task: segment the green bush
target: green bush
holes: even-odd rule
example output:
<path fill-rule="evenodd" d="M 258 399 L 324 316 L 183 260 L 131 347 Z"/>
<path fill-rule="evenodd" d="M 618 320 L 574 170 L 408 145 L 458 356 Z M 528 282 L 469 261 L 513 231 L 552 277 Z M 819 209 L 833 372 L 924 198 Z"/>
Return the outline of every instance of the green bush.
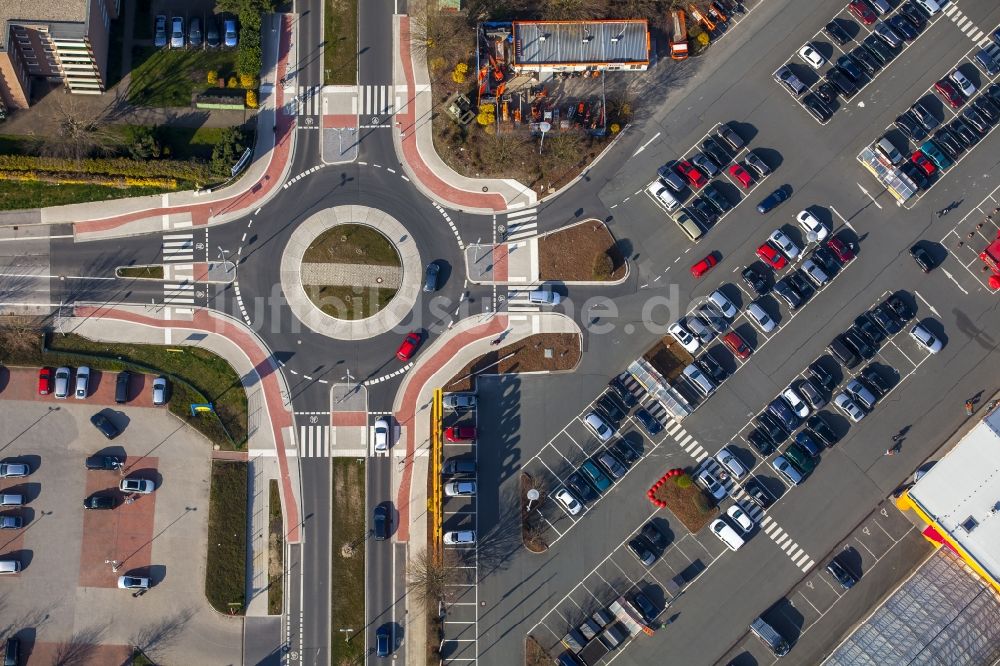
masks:
<path fill-rule="evenodd" d="M 593 273 L 593 279 L 603 281 L 608 280 L 612 277 L 614 266 L 611 258 L 606 252 L 598 255 L 594 258 Z"/>
<path fill-rule="evenodd" d="M 127 126 L 124 133 L 124 146 L 131 158 L 137 160 L 147 160 L 161 158 L 162 148 L 157 138 L 155 128 L 138 125 Z"/>
<path fill-rule="evenodd" d="M 246 148 L 246 135 L 240 127 L 231 127 L 223 130 L 219 141 L 213 148 L 210 166 L 212 173 L 222 175 L 228 175 L 231 169 L 236 163 Z"/>
<path fill-rule="evenodd" d="M 0 155 L 0 171 L 24 171 L 74 173 L 141 178 L 167 177 L 192 182 L 205 182 L 210 175 L 206 165 L 194 162 L 165 160 L 156 160 L 152 161 L 122 157 L 116 158 L 96 158 L 81 160 L 23 155 Z"/>
<path fill-rule="evenodd" d="M 692 484 L 692 480 L 690 476 L 686 474 L 683 474 L 675 477 L 675 482 L 678 488 L 684 489 L 690 487 Z"/>

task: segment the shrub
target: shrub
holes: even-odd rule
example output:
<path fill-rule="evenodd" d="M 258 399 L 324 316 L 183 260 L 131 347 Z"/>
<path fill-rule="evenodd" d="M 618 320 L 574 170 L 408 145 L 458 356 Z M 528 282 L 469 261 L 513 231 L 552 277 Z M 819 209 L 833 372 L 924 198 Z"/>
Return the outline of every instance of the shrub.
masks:
<path fill-rule="evenodd" d="M 679 476 L 675 477 L 675 482 L 678 488 L 684 489 L 690 487 L 692 484 L 692 479 L 688 474 L 684 474 Z"/>
<path fill-rule="evenodd" d="M 155 135 L 154 129 L 147 126 L 127 126 L 125 133 L 125 146 L 129 155 L 132 159 L 141 160 L 155 159 L 160 157 L 162 153 L 162 149 L 160 144 Z"/>
<path fill-rule="evenodd" d="M 468 72 L 468 65 L 464 62 L 460 62 L 455 66 L 455 71 L 465 74 Z"/>
<path fill-rule="evenodd" d="M 603 281 L 611 278 L 613 271 L 613 262 L 611 257 L 606 253 L 601 253 L 594 258 L 593 271 L 593 279 Z"/>
<path fill-rule="evenodd" d="M 703 32 L 698 35 L 696 39 L 700 46 L 705 47 L 709 45 L 710 41 L 710 37 L 707 32 Z"/>
<path fill-rule="evenodd" d="M 230 76 L 227 82 L 227 88 L 234 89 L 238 87 L 238 81 L 236 76 Z"/>
<path fill-rule="evenodd" d="M 612 134 L 617 134 L 621 129 L 620 125 L 617 123 L 612 123 L 610 127 L 610 130 Z"/>
<path fill-rule="evenodd" d="M 246 90 L 246 106 L 249 108 L 254 109 L 258 107 L 258 102 L 256 92 L 253 90 Z"/>
<path fill-rule="evenodd" d="M 481 109 L 479 113 L 476 118 L 478 124 L 482 126 L 489 126 L 495 123 L 495 117 L 494 113 L 490 110 Z"/>
<path fill-rule="evenodd" d="M 452 71 L 451 76 L 453 82 L 457 84 L 461 84 L 465 83 L 466 77 L 465 73 L 459 72 L 457 69 Z"/>
<path fill-rule="evenodd" d="M 254 88 L 255 76 L 252 74 L 243 72 L 239 74 L 239 79 L 240 87 L 250 90 L 248 89 Z"/>
<path fill-rule="evenodd" d="M 209 69 L 206 75 L 207 84 L 212 85 L 216 83 L 219 77 L 218 71 Z"/>
<path fill-rule="evenodd" d="M 221 134 L 220 139 L 213 149 L 210 165 L 212 172 L 219 175 L 228 175 L 231 168 L 236 163 L 246 147 L 246 137 L 241 127 L 230 127 L 224 129 Z"/>
<path fill-rule="evenodd" d="M 445 66 L 446 62 L 444 58 L 440 56 L 430 59 L 429 66 L 432 71 L 436 71 L 439 70 Z"/>

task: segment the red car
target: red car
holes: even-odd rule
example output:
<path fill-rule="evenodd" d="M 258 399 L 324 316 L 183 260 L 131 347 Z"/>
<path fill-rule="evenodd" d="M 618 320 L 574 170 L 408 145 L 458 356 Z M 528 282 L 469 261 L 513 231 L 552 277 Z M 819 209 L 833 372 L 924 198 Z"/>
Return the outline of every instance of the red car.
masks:
<path fill-rule="evenodd" d="M 457 426 L 446 428 L 444 432 L 445 439 L 449 442 L 455 443 L 462 442 L 473 442 L 476 438 L 476 428 L 469 426 Z"/>
<path fill-rule="evenodd" d="M 701 172 L 689 162 L 685 160 L 680 160 L 676 165 L 676 169 L 688 182 L 694 189 L 698 189 L 704 186 L 708 181 Z"/>
<path fill-rule="evenodd" d="M 911 155 L 910 161 L 917 165 L 926 175 L 933 175 L 936 171 L 936 167 L 927 157 L 922 151 L 918 150 Z"/>
<path fill-rule="evenodd" d="M 39 370 L 38 381 L 38 395 L 48 395 L 52 390 L 52 382 L 53 380 L 52 369 L 48 367 L 43 367 Z"/>
<path fill-rule="evenodd" d="M 723 336 L 723 341 L 728 348 L 741 360 L 745 360 L 751 355 L 752 350 L 742 337 L 736 331 L 732 331 Z"/>
<path fill-rule="evenodd" d="M 845 264 L 850 261 L 855 257 L 855 253 L 850 244 L 845 243 L 839 238 L 835 236 L 827 240 L 827 246 L 835 255 L 839 261 Z"/>
<path fill-rule="evenodd" d="M 739 164 L 734 164 L 729 169 L 729 174 L 738 181 L 743 188 L 749 189 L 752 183 L 752 176 Z"/>
<path fill-rule="evenodd" d="M 965 100 L 950 81 L 943 79 L 934 83 L 934 89 L 944 100 L 947 104 L 953 108 L 957 108 L 961 107 Z"/>
<path fill-rule="evenodd" d="M 402 361 L 407 361 L 411 359 L 421 342 L 421 337 L 419 333 L 415 332 L 410 332 L 403 340 L 396 353 L 397 358 Z"/>
<path fill-rule="evenodd" d="M 692 266 L 690 270 L 691 274 L 695 277 L 700 277 L 707 273 L 712 268 L 717 265 L 717 260 L 713 254 L 710 254 Z"/>
<path fill-rule="evenodd" d="M 877 19 L 876 15 L 870 5 L 864 0 L 851 0 L 847 8 L 854 14 L 866 25 L 872 25 Z"/>
<path fill-rule="evenodd" d="M 783 268 L 787 265 L 787 260 L 777 247 L 769 240 L 758 247 L 756 251 L 757 256 L 774 269 L 779 270 Z"/>

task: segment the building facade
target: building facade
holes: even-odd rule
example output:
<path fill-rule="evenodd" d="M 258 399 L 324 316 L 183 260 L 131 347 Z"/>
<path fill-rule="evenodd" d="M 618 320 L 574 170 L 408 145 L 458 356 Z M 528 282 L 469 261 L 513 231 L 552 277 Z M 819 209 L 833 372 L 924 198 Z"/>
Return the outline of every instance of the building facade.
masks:
<path fill-rule="evenodd" d="M 70 92 L 80 94 L 100 94 L 105 91 L 111 21 L 119 16 L 120 0 L 1 0 L 0 5 L 0 100 L 7 109 L 24 109 L 30 105 L 32 82 L 41 80 L 62 83 Z"/>

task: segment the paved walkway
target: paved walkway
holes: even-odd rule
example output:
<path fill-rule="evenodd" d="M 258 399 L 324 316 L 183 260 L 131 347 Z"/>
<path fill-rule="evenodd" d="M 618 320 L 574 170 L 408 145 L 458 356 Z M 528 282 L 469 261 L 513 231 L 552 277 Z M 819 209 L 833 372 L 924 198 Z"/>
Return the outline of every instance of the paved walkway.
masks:
<path fill-rule="evenodd" d="M 301 268 L 301 280 L 304 285 L 373 287 L 398 289 L 402 285 L 403 273 L 402 267 L 359 264 L 327 263 L 302 263 Z"/>

